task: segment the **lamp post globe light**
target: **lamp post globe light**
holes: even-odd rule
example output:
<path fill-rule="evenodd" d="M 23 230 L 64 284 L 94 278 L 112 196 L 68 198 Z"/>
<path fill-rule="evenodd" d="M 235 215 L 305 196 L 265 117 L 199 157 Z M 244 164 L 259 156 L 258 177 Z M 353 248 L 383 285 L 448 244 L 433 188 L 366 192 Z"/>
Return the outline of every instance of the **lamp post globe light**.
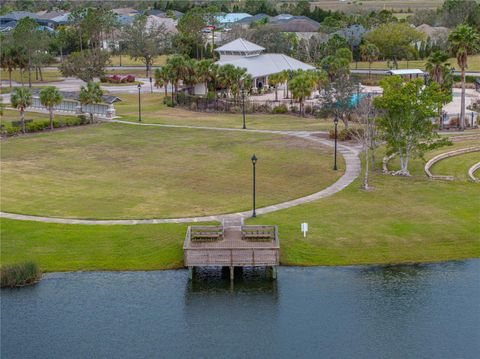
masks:
<path fill-rule="evenodd" d="M 251 158 L 253 169 L 253 210 L 252 217 L 256 217 L 256 168 L 257 158 L 254 153 L 253 156 Z"/>
<path fill-rule="evenodd" d="M 334 120 L 335 131 L 334 148 L 334 163 L 333 170 L 337 170 L 337 135 L 338 119 L 338 115 L 335 115 Z"/>
<path fill-rule="evenodd" d="M 138 84 L 138 115 L 138 121 L 141 122 L 141 84 Z"/>

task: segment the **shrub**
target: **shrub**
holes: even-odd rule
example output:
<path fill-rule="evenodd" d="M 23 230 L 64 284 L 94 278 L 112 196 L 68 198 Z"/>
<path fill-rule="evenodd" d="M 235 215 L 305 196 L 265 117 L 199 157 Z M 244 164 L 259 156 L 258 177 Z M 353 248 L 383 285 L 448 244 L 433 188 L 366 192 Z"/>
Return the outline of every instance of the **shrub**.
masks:
<path fill-rule="evenodd" d="M 71 126 L 77 126 L 82 125 L 89 124 L 89 121 L 85 115 L 79 115 L 79 116 L 63 118 L 61 119 L 54 119 L 53 124 L 54 128 L 59 128 Z M 30 133 L 37 132 L 50 128 L 50 120 L 34 120 L 36 121 L 26 123 L 26 131 Z M 13 126 L 11 127 L 6 127 L 2 128 L 2 135 L 11 136 L 16 135 L 21 133 L 21 126 Z"/>
<path fill-rule="evenodd" d="M 171 97 L 165 97 L 163 101 L 166 106 L 169 107 L 174 107 L 174 105 L 173 101 Z"/>
<path fill-rule="evenodd" d="M 284 104 L 280 104 L 282 105 L 275 106 L 272 111 L 273 113 L 278 114 L 283 114 L 288 112 L 288 109 L 286 105 Z"/>
<path fill-rule="evenodd" d="M 78 115 L 77 118 L 79 121 L 78 125 L 79 123 L 80 125 L 89 123 L 89 119 L 84 115 Z"/>
<path fill-rule="evenodd" d="M 343 129 L 337 132 L 337 139 L 340 141 L 345 141 L 353 139 L 352 132 L 354 130 L 348 129 Z M 333 129 L 332 128 L 329 132 L 329 137 L 330 139 L 334 139 L 335 137 L 335 130 Z M 357 130 L 358 133 L 361 130 Z"/>
<path fill-rule="evenodd" d="M 475 83 L 476 77 L 474 76 L 466 75 L 465 78 L 465 82 L 468 83 Z M 453 81 L 456 82 L 460 82 L 461 80 L 461 76 L 459 75 L 454 75 L 453 77 Z"/>
<path fill-rule="evenodd" d="M 215 98 L 215 92 L 213 91 L 209 91 L 206 96 L 207 100 L 214 100 Z"/>
<path fill-rule="evenodd" d="M 39 280 L 41 276 L 41 272 L 37 264 L 31 261 L 27 261 L 27 262 L 5 266 L 0 269 L 0 277 L 1 287 L 19 287 L 35 283 Z"/>
<path fill-rule="evenodd" d="M 35 121 L 27 123 L 26 124 L 26 131 L 29 132 L 37 132 L 49 127 L 50 125 L 49 120 L 43 120 L 39 121 Z"/>
<path fill-rule="evenodd" d="M 458 117 L 455 117 L 450 119 L 448 125 L 451 126 L 459 126 L 460 121 Z"/>

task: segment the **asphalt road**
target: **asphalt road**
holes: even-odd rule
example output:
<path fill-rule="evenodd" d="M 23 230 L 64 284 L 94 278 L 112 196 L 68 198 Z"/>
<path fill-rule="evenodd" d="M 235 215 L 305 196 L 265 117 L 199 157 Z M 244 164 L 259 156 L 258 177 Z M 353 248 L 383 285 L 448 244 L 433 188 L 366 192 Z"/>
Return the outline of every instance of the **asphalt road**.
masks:
<path fill-rule="evenodd" d="M 145 66 L 110 66 L 105 68 L 108 70 L 145 70 Z M 389 69 L 372 69 L 370 74 L 379 75 L 384 75 Z M 358 74 L 368 74 L 370 70 L 366 69 L 350 69 L 351 73 Z M 468 76 L 480 77 L 480 72 L 474 71 L 467 71 L 466 74 Z M 57 67 L 46 67 L 45 70 L 57 70 Z M 454 71 L 454 75 L 459 75 L 462 73 L 459 71 Z M 152 69 L 161 68 L 161 66 L 153 66 Z"/>
<path fill-rule="evenodd" d="M 358 74 L 368 74 L 370 70 L 366 69 L 350 69 L 351 73 Z M 375 69 L 371 69 L 371 74 L 379 75 L 383 75 L 387 73 L 388 69 L 381 69 L 383 70 Z M 468 76 L 480 77 L 480 72 L 469 71 L 465 73 Z M 459 75 L 462 73 L 459 71 L 454 71 L 454 75 Z"/>

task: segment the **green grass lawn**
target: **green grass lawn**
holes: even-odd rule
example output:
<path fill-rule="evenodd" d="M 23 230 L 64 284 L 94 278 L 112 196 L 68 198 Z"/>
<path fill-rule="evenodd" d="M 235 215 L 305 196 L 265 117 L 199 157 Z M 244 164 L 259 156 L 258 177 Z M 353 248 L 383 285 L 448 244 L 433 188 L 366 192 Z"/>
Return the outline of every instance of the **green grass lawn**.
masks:
<path fill-rule="evenodd" d="M 251 157 L 254 152 L 259 159 L 257 166 L 257 206 L 264 206 L 296 198 L 316 192 L 334 182 L 341 175 L 330 170 L 332 150 L 312 142 L 279 135 L 220 131 L 143 127 L 120 124 L 101 124 L 7 139 L 1 142 L 2 211 L 57 217 L 86 218 L 156 218 L 218 214 L 250 209 L 251 187 Z"/>
<path fill-rule="evenodd" d="M 343 191 L 331 197 L 311 203 L 248 220 L 247 224 L 278 224 L 281 241 L 281 263 L 285 265 L 339 265 L 426 262 L 480 257 L 480 205 L 478 199 L 478 184 L 463 182 L 431 181 L 419 176 L 408 178 L 395 177 L 376 173 L 371 177 L 371 184 L 376 188 L 369 193 L 359 189 L 360 179 Z M 2 264 L 16 263 L 26 260 L 36 260 L 43 271 L 86 270 L 143 270 L 181 267 L 183 258 L 182 245 L 187 224 L 114 226 L 64 225 L 0 219 Z M 309 234 L 304 239 L 299 229 L 302 222 L 309 222 Z"/>
<path fill-rule="evenodd" d="M 451 146 L 442 147 L 432 151 L 427 152 L 424 157 L 424 160 L 420 159 L 416 159 L 409 164 L 409 170 L 412 175 L 422 178 L 425 176 L 424 167 L 427 161 L 436 156 L 442 153 L 466 147 L 478 146 L 478 140 L 465 140 L 467 141 L 453 142 Z M 442 160 L 432 167 L 432 173 L 435 174 L 452 175 L 459 174 L 458 180 L 466 180 L 468 170 L 470 161 L 468 156 L 463 160 L 463 156 L 456 156 L 450 159 Z M 388 167 L 391 170 L 396 170 L 400 169 L 400 164 L 399 159 L 396 157 L 390 161 Z M 474 153 L 473 157 L 477 159 L 478 153 Z M 444 161 L 448 161 L 446 165 L 440 165 Z M 463 170 L 465 174 L 459 175 Z"/>
<path fill-rule="evenodd" d="M 140 60 L 135 60 L 129 56 L 127 55 L 122 55 L 121 60 L 122 67 L 123 66 L 134 66 L 145 67 L 144 63 Z M 159 55 L 161 56 L 157 56 L 154 60 L 154 66 L 161 66 L 165 64 L 167 57 L 166 55 Z M 116 55 L 110 57 L 111 66 L 120 66 L 120 56 Z"/>
<path fill-rule="evenodd" d="M 480 152 L 473 152 L 441 160 L 432 166 L 431 170 L 432 174 L 437 175 L 453 175 L 456 180 L 469 181 L 468 172 L 469 168 L 480 161 Z"/>
<path fill-rule="evenodd" d="M 22 262 L 26 260 L 33 260 L 38 263 L 42 271 L 106 270 L 146 270 L 176 268 L 183 266 L 182 238 L 185 234 L 187 224 L 136 225 L 132 226 L 100 226 L 51 224 L 1 219 L 0 224 L 2 265 Z"/>
<path fill-rule="evenodd" d="M 398 61 L 399 69 L 416 68 L 424 70 L 425 66 L 426 60 L 414 60 L 408 61 L 408 67 L 407 65 L 407 61 L 401 60 L 403 61 Z M 469 67 L 468 68 L 469 71 L 480 71 L 480 55 L 469 56 L 468 63 Z M 377 61 L 372 64 L 371 69 L 388 69 L 387 61 Z M 357 64 L 353 61 L 350 65 L 350 69 L 356 69 L 358 65 L 358 68 L 359 69 L 368 69 L 369 65 L 368 62 L 359 62 Z M 458 70 L 458 65 L 455 58 L 451 58 L 447 61 L 454 67 Z"/>
<path fill-rule="evenodd" d="M 185 125 L 231 128 L 242 128 L 242 114 L 194 112 L 177 107 L 173 108 L 168 107 L 163 104 L 163 96 L 157 93 L 152 94 L 148 93 L 142 93 L 142 121 L 146 123 Z M 319 119 L 282 114 L 247 114 L 246 118 L 247 128 L 252 129 L 287 130 L 323 131 L 333 129 L 333 122 Z M 115 107 L 120 120 L 134 121 L 138 121 L 138 113 L 137 94 L 126 94 L 122 93 L 116 95 L 122 99 L 122 102 L 116 103 Z M 343 124 L 339 123 L 339 129 L 343 129 Z"/>
<path fill-rule="evenodd" d="M 371 183 L 376 189 L 368 192 L 359 189 L 360 181 L 356 181 L 345 190 L 329 198 L 260 217 L 254 220 L 249 220 L 247 224 L 276 224 L 280 226 L 281 249 L 281 263 L 288 265 L 333 265 L 420 262 L 439 261 L 476 257 L 480 257 L 480 206 L 478 185 L 466 182 L 454 182 L 432 181 L 420 177 L 404 178 L 379 174 L 372 176 Z M 302 222 L 309 222 L 309 232 L 307 238 L 303 238 L 299 228 Z"/>
<path fill-rule="evenodd" d="M 58 70 L 43 70 L 43 81 L 40 80 L 40 76 L 37 80 L 35 77 L 35 73 L 36 72 L 32 71 L 31 79 L 32 83 L 43 83 L 52 82 L 63 81 L 62 76 Z M 13 70 L 12 73 L 12 80 L 18 83 L 22 83 L 22 76 L 19 70 Z M 0 80 L 8 82 L 3 87 L 8 87 L 9 76 L 7 72 L 2 70 L 0 73 Z M 28 84 L 28 72 L 24 70 L 23 75 L 23 80 L 25 84 Z"/>
<path fill-rule="evenodd" d="M 331 150 L 294 139 L 266 134 L 141 127 L 118 124 L 100 124 L 1 140 L 1 210 L 38 215 L 91 218 L 129 218 L 211 214 L 250 208 L 251 174 L 250 156 L 254 151 L 258 157 L 258 201 L 261 206 L 311 193 L 332 183 L 338 175 L 331 172 Z M 453 182 L 427 180 L 423 172 L 425 160 L 415 159 L 410 164 L 411 178 L 375 174 L 370 177 L 374 191 L 366 192 L 359 189 L 360 179 L 338 194 L 315 202 L 251 219 L 247 223 L 279 225 L 281 242 L 281 263 L 288 265 L 333 265 L 440 261 L 480 256 L 480 208 L 479 185 L 463 180 L 472 158 L 466 155 L 439 162 L 432 170 L 441 174 L 458 174 L 459 180 Z M 143 270 L 182 267 L 182 245 L 187 224 L 111 226 L 64 225 L 0 219 L 2 265 L 29 260 L 37 261 L 43 271 L 86 270 Z M 241 115 L 195 113 L 177 108 L 173 109 L 161 106 L 161 96 L 144 94 L 144 121 L 149 122 L 229 127 L 241 127 Z M 249 115 L 246 120 L 250 128 L 285 129 L 320 129 L 331 124 L 316 120 L 283 115 Z M 135 95 L 121 94 L 125 102 L 116 107 L 125 119 L 136 120 Z M 476 145 L 478 141 L 463 141 L 425 154 L 426 160 L 441 152 Z M 18 119 L 18 112 L 6 110 L 1 122 Z M 301 236 L 300 225 L 308 221 L 310 231 L 306 240 Z M 27 113 L 26 118 L 49 118 L 46 114 Z M 394 159 L 389 168 L 396 169 L 398 160 Z"/>

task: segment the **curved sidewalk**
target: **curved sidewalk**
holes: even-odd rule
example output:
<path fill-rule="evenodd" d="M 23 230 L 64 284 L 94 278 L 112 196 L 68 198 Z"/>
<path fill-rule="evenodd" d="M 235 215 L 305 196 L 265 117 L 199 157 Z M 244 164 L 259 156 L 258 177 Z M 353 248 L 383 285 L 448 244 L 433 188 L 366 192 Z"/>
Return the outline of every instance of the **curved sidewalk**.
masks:
<path fill-rule="evenodd" d="M 221 222 L 226 219 L 243 219 L 251 216 L 251 211 L 246 211 L 234 213 L 196 217 L 145 219 L 97 220 L 75 219 L 35 216 L 0 212 L 0 217 L 10 219 L 17 220 L 34 221 L 47 223 L 70 224 L 99 225 L 125 225 L 148 224 L 177 223 L 207 222 L 214 221 Z M 338 145 L 338 150 L 345 160 L 345 172 L 337 181 L 326 188 L 320 191 L 307 196 L 257 209 L 256 212 L 260 215 L 282 210 L 328 197 L 342 190 L 354 181 L 360 173 L 361 169 L 361 165 L 357 148 L 344 145 Z M 333 148 L 333 142 L 316 137 L 313 132 L 299 131 L 246 130 L 231 128 L 220 128 L 189 126 L 154 124 L 148 124 L 116 120 L 108 121 L 132 125 L 161 127 L 186 128 L 207 130 L 226 131 L 257 132 L 292 136 L 319 143 Z"/>

